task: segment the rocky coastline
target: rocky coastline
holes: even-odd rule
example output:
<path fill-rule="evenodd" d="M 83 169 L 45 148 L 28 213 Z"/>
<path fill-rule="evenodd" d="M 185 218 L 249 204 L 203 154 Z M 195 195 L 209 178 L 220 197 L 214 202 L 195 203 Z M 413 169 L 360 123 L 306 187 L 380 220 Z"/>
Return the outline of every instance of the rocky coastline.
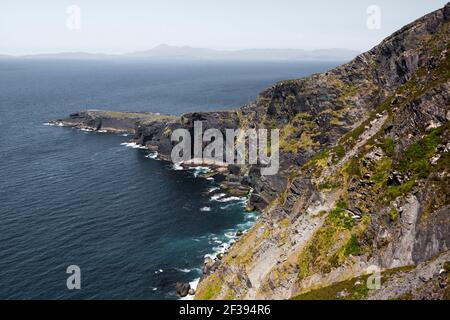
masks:
<path fill-rule="evenodd" d="M 220 260 L 204 262 L 204 276 L 197 289 L 196 299 L 287 299 L 298 297 L 319 298 L 336 286 L 342 289 L 330 298 L 379 299 L 404 299 L 411 298 L 448 299 L 450 286 L 448 266 L 448 253 L 450 249 L 449 202 L 450 98 L 450 3 L 443 8 L 429 14 L 404 27 L 368 52 L 360 55 L 350 62 L 327 72 L 300 79 L 279 82 L 261 93 L 255 101 L 235 110 L 187 114 L 177 117 L 140 113 L 125 113 L 113 119 L 109 111 L 87 111 L 74 114 L 70 118 L 53 122 L 59 125 L 132 134 L 132 142 L 158 153 L 160 158 L 168 160 L 172 148 L 171 133 L 178 128 L 193 130 L 195 121 L 202 121 L 204 129 L 280 128 L 280 170 L 276 176 L 261 176 L 259 165 L 238 166 L 230 165 L 214 169 L 223 177 L 221 188 L 231 194 L 249 195 L 248 210 L 258 210 L 262 212 L 255 226 L 242 236 Z M 375 265 L 389 280 L 384 286 L 371 290 L 362 290 L 358 284 L 369 269 Z M 414 275 L 426 275 L 425 280 L 414 281 Z M 184 293 L 187 286 L 180 286 Z"/>
<path fill-rule="evenodd" d="M 106 110 L 87 110 L 74 113 L 67 118 L 48 121 L 49 125 L 74 128 L 85 131 L 118 134 L 124 134 L 130 136 L 129 142 L 123 145 L 148 150 L 153 159 L 171 162 L 170 155 L 171 149 L 162 147 L 147 139 L 154 134 L 159 134 L 164 127 L 168 125 L 181 126 L 183 117 L 169 116 L 145 112 L 117 112 Z M 196 177 L 215 181 L 218 185 L 216 192 L 225 196 L 222 198 L 237 197 L 246 200 L 247 205 L 253 190 L 247 185 L 242 185 L 240 180 L 236 178 L 235 166 L 230 166 L 201 159 L 193 159 L 189 161 L 173 164 L 179 170 L 195 170 Z M 216 270 L 220 264 L 221 260 L 229 249 L 227 246 L 222 253 L 207 255 L 202 266 L 202 274 L 200 281 Z M 174 288 L 178 296 L 182 298 L 195 295 L 195 285 L 188 283 L 177 283 Z M 242 229 L 235 232 L 234 237 L 238 240 L 248 230 Z M 251 207 L 246 205 L 245 211 L 253 211 Z M 228 245 L 232 245 L 236 240 L 232 240 Z"/>

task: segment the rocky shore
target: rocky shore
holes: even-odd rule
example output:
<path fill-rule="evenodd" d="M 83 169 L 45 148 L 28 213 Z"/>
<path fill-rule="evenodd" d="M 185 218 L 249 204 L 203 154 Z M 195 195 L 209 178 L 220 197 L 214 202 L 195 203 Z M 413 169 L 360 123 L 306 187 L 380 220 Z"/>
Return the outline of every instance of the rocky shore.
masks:
<path fill-rule="evenodd" d="M 180 117 L 127 113 L 118 117 L 111 117 L 110 112 L 86 111 L 53 123 L 75 127 L 133 133 L 132 141 L 147 148 L 167 160 L 172 150 L 171 133 L 178 128 L 193 130 L 195 121 L 202 121 L 204 129 L 280 128 L 280 170 L 276 176 L 261 176 L 259 165 L 220 167 L 221 187 L 231 194 L 250 195 L 248 209 L 263 212 L 257 224 L 229 249 L 228 253 L 216 261 L 206 261 L 204 269 L 204 278 L 197 289 L 196 299 L 287 299 L 315 292 L 317 298 L 328 288 L 340 288 L 348 283 L 335 298 L 379 299 L 406 298 L 444 298 L 449 296 L 448 275 L 448 252 L 450 248 L 450 230 L 448 216 L 450 211 L 449 190 L 450 51 L 450 3 L 443 8 L 431 13 L 403 28 L 366 53 L 362 54 L 349 63 L 327 72 L 300 79 L 280 82 L 262 92 L 254 102 L 230 111 L 185 114 Z M 389 282 L 374 290 L 364 290 L 354 285 L 373 265 L 390 277 Z M 394 286 L 397 275 L 404 285 L 395 295 L 387 288 Z M 419 285 L 412 277 L 425 274 L 428 278 Z"/>
<path fill-rule="evenodd" d="M 53 120 L 48 123 L 53 125 L 69 127 L 96 132 L 120 133 L 127 134 L 131 136 L 130 142 L 146 148 L 156 154 L 159 159 L 167 161 L 171 161 L 170 156 L 172 150 L 173 144 L 171 140 L 171 132 L 178 128 L 185 128 L 189 130 L 193 130 L 193 122 L 200 120 L 207 124 L 204 129 L 217 128 L 224 130 L 228 128 L 238 128 L 238 122 L 232 121 L 227 117 L 234 112 L 223 112 L 199 114 L 187 114 L 180 117 L 143 112 L 119 112 L 103 110 L 86 110 L 71 114 L 68 118 Z M 221 185 L 221 189 L 231 196 L 244 197 L 248 195 L 251 188 L 242 178 L 239 166 L 213 163 L 202 160 L 193 159 L 182 163 L 176 164 L 185 169 L 204 166 L 210 169 L 210 172 L 200 174 L 206 178 L 216 176 Z"/>
<path fill-rule="evenodd" d="M 72 127 L 92 131 L 98 131 L 114 133 L 118 133 L 135 134 L 136 130 L 136 125 L 139 123 L 143 124 L 157 122 L 166 122 L 177 121 L 178 117 L 145 112 L 122 112 L 98 110 L 87 110 L 71 114 L 68 118 L 53 120 L 48 123 L 50 124 L 60 126 Z"/>

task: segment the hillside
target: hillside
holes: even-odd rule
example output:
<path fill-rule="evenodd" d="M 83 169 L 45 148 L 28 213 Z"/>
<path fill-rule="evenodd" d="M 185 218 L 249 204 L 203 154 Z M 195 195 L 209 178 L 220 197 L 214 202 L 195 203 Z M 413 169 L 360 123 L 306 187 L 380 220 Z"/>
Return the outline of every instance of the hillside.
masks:
<path fill-rule="evenodd" d="M 318 74 L 307 78 L 280 83 L 262 93 L 254 104 L 237 111 L 257 124 L 273 127 L 282 126 L 283 170 L 279 176 L 267 179 L 250 176 L 254 188 L 253 205 L 264 209 L 260 220 L 230 251 L 222 260 L 219 269 L 202 280 L 196 299 L 288 299 L 319 288 L 308 298 L 448 298 L 448 267 L 450 239 L 449 214 L 449 96 L 450 88 L 449 27 L 450 7 L 448 3 L 445 8 L 432 13 L 401 29 L 372 50 L 357 57 L 354 61 L 323 74 Z M 365 274 L 368 266 L 378 266 L 386 273 L 382 289 L 373 291 L 355 288 L 356 281 L 347 281 Z"/>
<path fill-rule="evenodd" d="M 208 261 L 196 295 L 196 299 L 357 299 L 374 298 L 378 299 L 415 298 L 449 299 L 448 271 L 450 258 L 449 183 L 449 158 L 450 80 L 449 33 L 450 3 L 442 8 L 406 26 L 369 51 L 350 62 L 327 72 L 300 79 L 280 82 L 260 94 L 255 102 L 230 111 L 185 114 L 179 118 L 156 117 L 147 115 L 114 117 L 114 121 L 133 133 L 135 142 L 158 152 L 161 159 L 168 159 L 172 150 L 171 133 L 179 127 L 193 131 L 194 121 L 202 121 L 204 130 L 211 128 L 280 128 L 280 172 L 273 176 L 261 176 L 258 165 L 228 166 L 221 189 L 236 195 L 249 194 L 248 210 L 259 210 L 261 214 L 256 225 L 241 237 L 222 258 L 214 262 Z M 70 120 L 57 120 L 63 124 L 101 129 L 104 115 L 112 124 L 110 113 L 77 113 Z M 367 279 L 366 273 L 375 266 L 382 271 L 382 286 L 376 290 L 368 290 L 363 284 Z"/>

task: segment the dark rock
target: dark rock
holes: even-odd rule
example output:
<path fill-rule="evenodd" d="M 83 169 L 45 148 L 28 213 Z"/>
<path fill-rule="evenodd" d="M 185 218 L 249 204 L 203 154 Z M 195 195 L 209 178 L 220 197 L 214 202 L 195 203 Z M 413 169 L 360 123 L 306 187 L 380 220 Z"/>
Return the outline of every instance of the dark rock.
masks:
<path fill-rule="evenodd" d="M 219 267 L 221 263 L 221 261 L 220 259 L 214 260 L 207 258 L 204 263 L 202 270 L 203 275 L 206 276 L 210 275 L 210 274 L 215 272 Z"/>
<path fill-rule="evenodd" d="M 241 170 L 240 166 L 236 165 L 229 165 L 228 167 L 229 173 L 234 175 L 238 175 L 240 174 L 240 170 Z"/>
<path fill-rule="evenodd" d="M 181 297 L 186 297 L 191 289 L 191 287 L 189 283 L 177 283 L 175 287 L 177 295 L 178 295 Z"/>
<path fill-rule="evenodd" d="M 387 185 L 390 186 L 397 186 L 403 184 L 407 179 L 408 178 L 404 175 L 396 171 L 392 171 L 389 176 L 387 181 Z"/>

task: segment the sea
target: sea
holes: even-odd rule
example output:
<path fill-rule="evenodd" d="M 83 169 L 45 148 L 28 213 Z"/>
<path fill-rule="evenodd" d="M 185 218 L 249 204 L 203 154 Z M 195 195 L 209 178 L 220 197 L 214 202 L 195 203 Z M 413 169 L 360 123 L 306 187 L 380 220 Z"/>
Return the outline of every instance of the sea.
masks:
<path fill-rule="evenodd" d="M 280 80 L 298 78 L 330 69 L 341 62 L 235 62 L 111 60 L 38 60 L 17 58 L 0 60 L 0 299 L 179 299 L 174 290 L 176 282 L 190 282 L 194 287 L 200 276 L 204 259 L 224 251 L 236 238 L 236 232 L 249 229 L 258 218 L 259 212 L 245 213 L 244 208 L 246 199 L 230 197 L 217 189 L 217 181 L 200 178 L 197 170 L 181 170 L 170 163 L 153 159 L 147 151 L 128 144 L 129 136 L 85 131 L 48 125 L 49 120 L 65 117 L 74 112 L 86 109 L 99 109 L 119 111 L 147 111 L 178 115 L 188 112 L 222 110 L 238 107 L 254 99 L 260 91 Z M 80 271 L 80 288 L 71 290 L 67 287 L 69 266 L 77 266 Z"/>

